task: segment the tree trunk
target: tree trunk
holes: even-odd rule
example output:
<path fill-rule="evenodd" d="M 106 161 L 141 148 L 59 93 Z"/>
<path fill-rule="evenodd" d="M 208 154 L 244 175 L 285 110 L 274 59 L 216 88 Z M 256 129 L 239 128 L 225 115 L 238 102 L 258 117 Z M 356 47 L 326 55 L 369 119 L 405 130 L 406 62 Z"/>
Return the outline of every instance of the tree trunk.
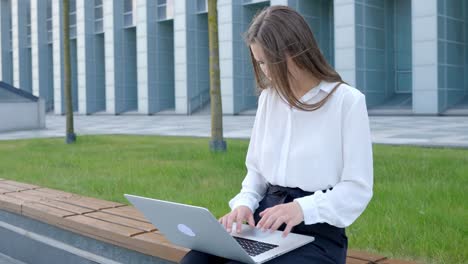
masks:
<path fill-rule="evenodd" d="M 218 32 L 217 9 L 217 0 L 208 0 L 208 21 L 209 43 L 210 85 L 211 115 L 211 134 L 210 149 L 213 151 L 226 151 L 226 143 L 223 138 L 222 109 L 220 82 L 219 56 L 218 41 Z"/>
<path fill-rule="evenodd" d="M 76 136 L 74 132 L 73 119 L 72 95 L 71 90 L 71 73 L 70 50 L 69 23 L 69 0 L 63 0 L 62 13 L 63 24 L 62 22 L 63 29 L 63 44 L 64 52 L 63 50 L 64 72 L 64 97 L 65 101 L 66 121 L 66 143 L 68 144 L 76 142 Z"/>

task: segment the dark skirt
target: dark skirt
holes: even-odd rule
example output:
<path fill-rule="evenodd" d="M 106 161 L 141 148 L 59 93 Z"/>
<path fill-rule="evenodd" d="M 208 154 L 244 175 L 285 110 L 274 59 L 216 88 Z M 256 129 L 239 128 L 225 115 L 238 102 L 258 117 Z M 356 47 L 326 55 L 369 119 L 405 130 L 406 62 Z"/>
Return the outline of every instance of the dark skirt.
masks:
<path fill-rule="evenodd" d="M 344 228 L 340 228 L 324 223 L 320 223 L 309 225 L 305 225 L 304 222 L 294 227 L 291 232 L 306 235 L 314 236 L 315 241 L 267 262 L 268 263 L 307 263 L 311 264 L 316 263 L 345 264 L 346 260 L 347 246 L 347 239 Z M 254 213 L 254 219 L 256 224 L 260 219 L 259 213 L 266 209 L 274 206 L 280 204 L 292 202 L 294 199 L 314 194 L 313 193 L 304 191 L 298 188 L 292 188 L 270 185 L 264 198 L 260 201 L 258 209 Z M 184 257 L 180 263 L 184 264 L 191 263 L 239 263 L 239 262 L 225 259 L 198 251 L 192 250 Z M 282 225 L 279 230 L 283 231 L 286 225 Z"/>

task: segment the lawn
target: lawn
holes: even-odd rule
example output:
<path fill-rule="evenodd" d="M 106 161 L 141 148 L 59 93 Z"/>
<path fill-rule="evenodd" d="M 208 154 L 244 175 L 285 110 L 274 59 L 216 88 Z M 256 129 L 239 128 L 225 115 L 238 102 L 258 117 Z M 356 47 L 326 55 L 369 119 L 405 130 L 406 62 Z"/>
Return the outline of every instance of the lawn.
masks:
<path fill-rule="evenodd" d="M 208 140 L 201 138 L 162 137 L 150 136 L 81 136 L 75 145 L 65 145 L 62 138 L 6 141 L 0 141 L 0 178 L 11 179 L 103 199 L 127 203 L 122 194 L 129 193 L 203 206 L 208 208 L 218 217 L 228 211 L 227 201 L 239 191 L 241 182 L 245 174 L 244 159 L 248 144 L 248 140 L 228 140 L 228 153 L 214 154 L 208 150 Z M 468 211 L 467 201 L 468 183 L 468 149 L 453 149 L 385 146 L 374 145 L 374 168 L 375 174 L 374 197 L 364 214 L 347 230 L 351 248 L 364 250 L 392 257 L 430 263 L 464 263 L 468 258 L 468 231 L 467 227 Z"/>

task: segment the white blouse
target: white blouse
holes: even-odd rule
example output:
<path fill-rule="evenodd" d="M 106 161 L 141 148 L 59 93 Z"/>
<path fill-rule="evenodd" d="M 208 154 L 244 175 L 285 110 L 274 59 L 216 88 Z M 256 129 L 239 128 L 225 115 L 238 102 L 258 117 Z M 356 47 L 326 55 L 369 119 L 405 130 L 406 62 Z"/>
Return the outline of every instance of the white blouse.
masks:
<path fill-rule="evenodd" d="M 259 202 L 265 194 L 268 183 L 288 187 L 297 187 L 315 194 L 296 199 L 303 211 L 305 224 L 310 224 L 326 222 L 337 227 L 346 227 L 353 223 L 366 207 L 372 196 L 373 174 L 372 146 L 365 97 L 359 90 L 342 83 L 322 107 L 315 111 L 303 111 L 290 107 L 272 88 L 263 90 L 259 98 L 258 108 L 246 158 L 247 175 L 242 183 L 242 191 L 229 202 L 231 210 L 242 204 L 254 211 L 258 208 Z M 315 103 L 330 93 L 337 83 L 322 82 L 305 94 L 300 100 L 307 103 Z M 325 193 L 320 191 L 331 187 L 334 189 Z"/>

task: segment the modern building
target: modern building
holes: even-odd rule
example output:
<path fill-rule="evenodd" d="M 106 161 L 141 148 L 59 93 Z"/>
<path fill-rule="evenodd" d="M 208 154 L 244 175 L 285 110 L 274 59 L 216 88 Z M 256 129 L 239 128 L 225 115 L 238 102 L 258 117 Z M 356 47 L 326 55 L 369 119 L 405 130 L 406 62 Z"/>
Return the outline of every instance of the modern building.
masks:
<path fill-rule="evenodd" d="M 458 0 L 218 0 L 219 46 L 223 113 L 228 114 L 239 114 L 256 108 L 257 94 L 248 49 L 242 37 L 255 13 L 268 5 L 288 5 L 297 10 L 304 16 L 311 27 L 325 56 L 347 82 L 365 93 L 370 113 L 405 114 L 468 114 L 468 1 Z M 81 114 L 123 114 L 127 113 L 156 114 L 160 113 L 191 114 L 203 111 L 209 104 L 209 66 L 207 0 L 70 0 L 70 42 L 72 73 L 73 109 Z M 64 114 L 63 85 L 63 58 L 61 22 L 62 0 L 0 0 L 0 80 L 45 99 L 47 110 L 60 114 Z"/>

